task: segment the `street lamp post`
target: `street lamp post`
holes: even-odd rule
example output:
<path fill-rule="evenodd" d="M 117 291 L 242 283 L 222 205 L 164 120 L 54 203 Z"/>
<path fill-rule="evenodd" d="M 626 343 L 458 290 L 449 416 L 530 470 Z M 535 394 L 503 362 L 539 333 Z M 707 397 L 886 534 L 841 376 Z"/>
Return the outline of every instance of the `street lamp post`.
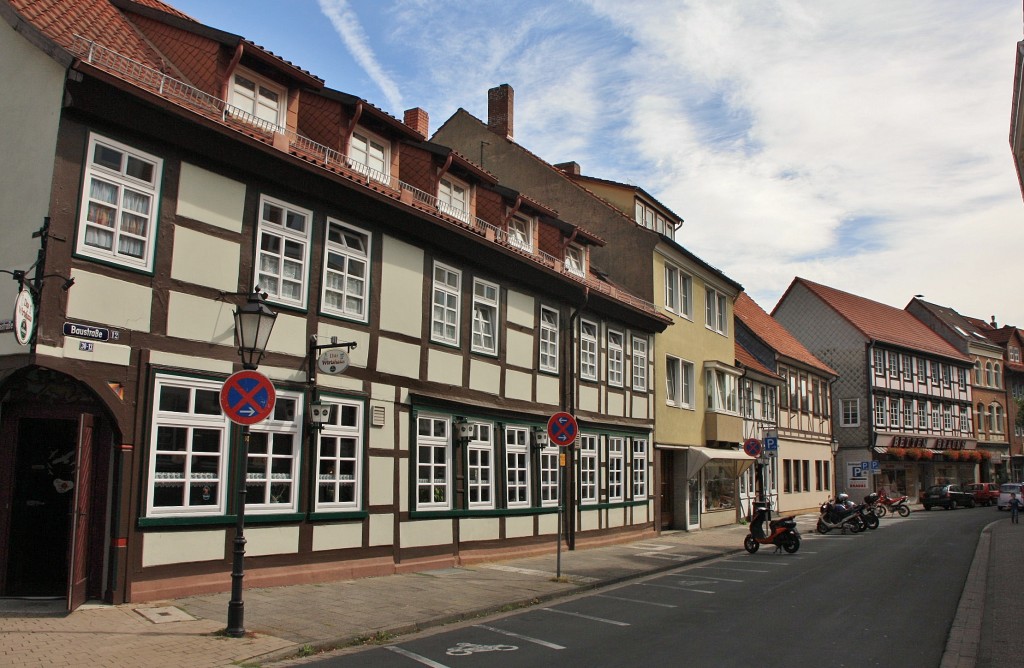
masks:
<path fill-rule="evenodd" d="M 833 470 L 834 487 L 833 488 L 833 498 L 838 495 L 839 491 L 838 489 L 839 481 L 839 468 L 837 460 L 837 454 L 839 447 L 839 443 L 837 439 L 833 437 L 830 444 L 833 458 L 832 462 Z"/>
<path fill-rule="evenodd" d="M 245 539 L 244 534 L 247 476 L 247 463 L 250 434 L 249 427 L 246 423 L 242 428 L 242 438 L 235 465 L 237 493 L 236 524 L 233 553 L 231 598 L 229 602 L 226 635 L 237 638 L 245 636 L 243 594 Z M 264 355 L 277 314 L 270 310 L 263 301 L 267 295 L 259 292 L 258 285 L 249 296 L 245 305 L 237 307 L 234 313 L 235 333 L 238 352 L 245 370 L 256 370 Z"/>

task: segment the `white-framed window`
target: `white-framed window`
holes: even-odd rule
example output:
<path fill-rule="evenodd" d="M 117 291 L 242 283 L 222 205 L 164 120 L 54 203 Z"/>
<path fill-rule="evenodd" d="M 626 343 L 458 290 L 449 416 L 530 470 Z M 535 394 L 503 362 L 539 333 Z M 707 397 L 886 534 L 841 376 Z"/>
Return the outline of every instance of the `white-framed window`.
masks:
<path fill-rule="evenodd" d="M 459 346 L 459 320 L 461 289 L 461 272 L 435 261 L 433 271 L 431 340 L 438 342 Z"/>
<path fill-rule="evenodd" d="M 724 294 L 707 286 L 705 290 L 706 302 L 706 327 L 722 335 L 727 335 L 728 331 L 728 319 L 727 298 Z"/>
<path fill-rule="evenodd" d="M 903 423 L 904 429 L 911 430 L 914 426 L 914 419 L 913 400 L 906 398 L 902 399 Z"/>
<path fill-rule="evenodd" d="M 661 234 L 672 236 L 672 225 L 665 216 L 640 200 L 635 200 L 635 221 L 639 224 L 644 226 Z"/>
<path fill-rule="evenodd" d="M 976 386 L 980 386 L 982 382 L 982 377 L 981 364 L 980 360 L 976 360 L 974 364 L 974 383 Z"/>
<path fill-rule="evenodd" d="M 930 365 L 931 367 L 931 378 L 932 384 L 936 385 L 940 384 L 942 378 L 941 369 L 941 363 L 933 360 Z"/>
<path fill-rule="evenodd" d="M 348 156 L 349 167 L 375 180 L 388 184 L 390 180 L 391 147 L 389 142 L 381 137 L 369 132 L 362 128 L 358 128 L 352 135 L 349 145 Z"/>
<path fill-rule="evenodd" d="M 891 427 L 899 427 L 902 413 L 900 399 L 892 396 L 889 400 L 889 422 Z"/>
<path fill-rule="evenodd" d="M 473 433 L 467 445 L 467 483 L 468 505 L 469 509 L 485 509 L 494 507 L 493 494 L 493 460 L 494 450 L 492 434 L 494 429 L 490 423 L 474 423 L 473 428 Z"/>
<path fill-rule="evenodd" d="M 450 471 L 452 463 L 452 451 L 450 434 L 451 424 L 447 417 L 420 415 L 417 419 L 416 454 L 416 509 L 442 510 L 451 508 L 450 497 Z"/>
<path fill-rule="evenodd" d="M 522 427 L 505 427 L 506 491 L 506 505 L 510 508 L 530 506 L 530 463 L 529 452 L 530 438 L 529 429 Z"/>
<path fill-rule="evenodd" d="M 498 351 L 498 335 L 497 330 L 499 307 L 499 289 L 498 285 L 479 279 L 474 279 L 472 350 L 481 353 L 496 355 Z"/>
<path fill-rule="evenodd" d="M 647 498 L 647 489 L 648 473 L 647 469 L 648 449 L 648 442 L 646 439 L 632 438 L 632 460 L 631 464 L 632 480 L 632 500 L 639 500 Z"/>
<path fill-rule="evenodd" d="M 1002 406 L 994 402 L 991 406 L 991 421 L 992 431 L 1000 434 L 1004 433 L 1004 414 Z"/>
<path fill-rule="evenodd" d="M 648 340 L 642 337 L 632 336 L 632 359 L 631 363 L 632 383 L 633 390 L 639 392 L 647 392 L 648 356 Z"/>
<path fill-rule="evenodd" d="M 241 117 L 247 122 L 264 127 L 268 130 L 277 131 L 283 128 L 287 101 L 287 90 L 283 86 L 244 68 L 238 68 L 233 75 L 229 103 L 252 118 Z"/>
<path fill-rule="evenodd" d="M 922 400 L 916 400 L 917 424 L 919 429 L 927 429 L 927 419 L 926 402 Z"/>
<path fill-rule="evenodd" d="M 364 405 L 360 401 L 330 398 L 322 398 L 323 402 L 329 404 L 331 409 L 329 419 L 316 437 L 317 467 L 317 483 L 315 511 L 357 510 L 361 508 L 363 481 L 364 422 L 363 417 Z"/>
<path fill-rule="evenodd" d="M 875 397 L 875 426 L 884 426 L 886 423 L 886 397 Z"/>
<path fill-rule="evenodd" d="M 250 434 L 246 475 L 246 512 L 257 514 L 280 512 L 293 512 L 298 510 L 297 485 L 301 449 L 303 417 L 302 412 L 303 397 L 301 393 L 276 390 L 276 400 L 272 415 L 249 428 Z"/>
<path fill-rule="evenodd" d="M 760 385 L 761 408 L 760 415 L 761 419 L 773 422 L 777 422 L 776 387 L 765 385 Z"/>
<path fill-rule="evenodd" d="M 912 376 L 912 372 L 913 368 L 911 355 L 905 354 L 901 355 L 901 369 L 903 380 L 910 380 Z"/>
<path fill-rule="evenodd" d="M 875 348 L 873 351 L 873 363 L 875 375 L 884 375 L 885 371 L 885 351 Z"/>
<path fill-rule="evenodd" d="M 559 495 L 559 450 L 557 445 L 549 444 L 541 450 L 539 458 L 540 489 L 541 507 L 552 507 L 558 505 Z"/>
<path fill-rule="evenodd" d="M 311 233 L 311 212 L 267 196 L 261 196 L 257 235 L 258 243 L 254 285 L 267 292 L 270 300 L 305 308 L 309 250 Z"/>
<path fill-rule="evenodd" d="M 947 405 L 942 406 L 943 420 L 943 429 L 946 431 L 951 431 L 953 427 L 953 422 L 952 411 L 951 406 Z"/>
<path fill-rule="evenodd" d="M 1008 357 L 1011 362 L 1021 362 L 1021 353 L 1020 349 L 1016 346 L 1008 346 Z"/>
<path fill-rule="evenodd" d="M 565 267 L 568 272 L 583 279 L 586 275 L 585 264 L 585 253 L 583 248 L 572 244 L 566 247 L 565 254 Z"/>
<path fill-rule="evenodd" d="M 597 381 L 598 377 L 598 324 L 581 319 L 580 328 L 580 377 L 585 380 Z"/>
<path fill-rule="evenodd" d="M 579 448 L 580 468 L 580 498 L 582 504 L 596 504 L 598 500 L 598 440 L 595 435 L 585 434 L 580 434 L 579 438 L 580 444 Z"/>
<path fill-rule="evenodd" d="M 666 303 L 666 308 L 680 316 L 692 319 L 692 278 L 682 270 L 667 263 L 665 267 Z"/>
<path fill-rule="evenodd" d="M 666 403 L 671 406 L 692 408 L 694 404 L 694 364 L 671 356 L 666 356 Z"/>
<path fill-rule="evenodd" d="M 852 399 L 845 399 L 841 400 L 842 410 L 841 426 L 846 427 L 856 427 L 860 425 L 859 412 L 859 397 Z"/>
<path fill-rule="evenodd" d="M 470 218 L 469 186 L 465 183 L 449 176 L 440 178 L 438 187 L 437 208 L 441 212 L 464 221 L 468 222 Z"/>
<path fill-rule="evenodd" d="M 328 218 L 327 223 L 325 245 L 325 255 L 322 298 L 323 308 L 326 313 L 340 315 L 364 322 L 368 320 L 368 303 L 370 236 L 368 232 L 339 221 Z"/>
<path fill-rule="evenodd" d="M 539 366 L 541 371 L 552 372 L 558 372 L 559 315 L 557 310 L 541 305 L 540 314 Z"/>
<path fill-rule="evenodd" d="M 722 369 L 706 368 L 705 374 L 707 410 L 718 412 L 738 413 L 737 376 Z"/>
<path fill-rule="evenodd" d="M 957 373 L 958 383 L 961 388 L 965 388 L 967 383 L 967 370 L 961 367 L 957 369 Z"/>
<path fill-rule="evenodd" d="M 927 377 L 927 361 L 922 358 L 917 358 L 917 383 L 926 383 Z"/>
<path fill-rule="evenodd" d="M 607 462 L 607 489 L 609 502 L 621 502 L 623 498 L 624 450 L 624 437 L 609 436 L 607 440 L 607 449 L 608 453 Z"/>
<path fill-rule="evenodd" d="M 942 364 L 942 374 L 943 384 L 947 387 L 951 386 L 952 378 L 952 369 L 951 365 L 947 364 Z"/>
<path fill-rule="evenodd" d="M 508 237 L 510 244 L 528 253 L 533 253 L 534 222 L 532 218 L 516 213 L 511 218 L 508 223 Z"/>
<path fill-rule="evenodd" d="M 899 355 L 893 351 L 889 351 L 888 353 L 889 375 L 894 378 L 898 377 L 899 373 Z"/>
<path fill-rule="evenodd" d="M 147 516 L 223 515 L 226 511 L 226 485 L 229 421 L 220 408 L 221 382 L 164 375 L 157 375 L 155 379 L 150 446 Z"/>
<path fill-rule="evenodd" d="M 1000 364 L 995 363 L 993 368 L 994 382 L 994 387 L 1001 389 L 1002 385 L 1002 377 Z"/>
<path fill-rule="evenodd" d="M 95 134 L 90 134 L 84 176 L 76 252 L 87 257 L 147 271 L 152 271 L 156 234 L 156 214 L 158 194 L 161 182 L 163 161 L 157 157 Z"/>
<path fill-rule="evenodd" d="M 607 340 L 607 364 L 608 384 L 612 386 L 619 387 L 623 386 L 624 374 L 624 338 L 622 333 L 610 330 L 606 332 Z"/>
<path fill-rule="evenodd" d="M 941 428 L 940 417 L 940 412 L 939 407 L 936 403 L 931 403 L 930 407 L 931 417 L 931 426 L 932 430 L 938 430 Z"/>
<path fill-rule="evenodd" d="M 744 418 L 753 419 L 754 415 L 754 385 L 753 381 L 747 378 L 740 378 L 740 412 Z"/>

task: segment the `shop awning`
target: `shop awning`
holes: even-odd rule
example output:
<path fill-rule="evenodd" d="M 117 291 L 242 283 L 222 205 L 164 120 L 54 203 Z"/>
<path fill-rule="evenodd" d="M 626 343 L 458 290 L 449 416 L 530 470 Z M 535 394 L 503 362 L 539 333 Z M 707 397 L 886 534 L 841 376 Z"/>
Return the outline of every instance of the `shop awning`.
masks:
<path fill-rule="evenodd" d="M 728 463 L 734 472 L 734 476 L 738 478 L 743 473 L 754 463 L 754 459 L 742 451 L 694 446 L 680 446 L 660 444 L 656 444 L 655 448 L 677 450 L 686 452 L 687 464 L 687 476 L 693 479 L 707 463 L 713 460 L 719 463 Z"/>

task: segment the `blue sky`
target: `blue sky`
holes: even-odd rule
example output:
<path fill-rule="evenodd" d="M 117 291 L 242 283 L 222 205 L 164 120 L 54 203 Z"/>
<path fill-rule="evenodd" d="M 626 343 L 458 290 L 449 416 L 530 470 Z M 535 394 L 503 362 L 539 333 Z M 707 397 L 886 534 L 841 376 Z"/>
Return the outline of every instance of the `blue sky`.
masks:
<path fill-rule="evenodd" d="M 406 108 L 421 107 L 430 114 L 431 132 L 460 107 L 485 120 L 487 89 L 505 82 L 515 89 L 515 141 L 552 163 L 576 160 L 586 175 L 638 184 L 687 221 L 675 239 L 742 285 L 768 311 L 796 275 L 902 308 L 916 294 L 969 315 L 1024 327 L 1024 297 L 1006 286 L 1020 285 L 1024 208 L 1008 144 L 1015 43 L 1024 36 L 1023 8 L 1018 0 L 870 0 L 854 3 L 826 0 L 598 0 L 473 2 L 462 0 L 170 0 L 173 5 L 209 26 L 242 35 L 325 80 L 329 87 L 359 96 L 400 118 Z"/>

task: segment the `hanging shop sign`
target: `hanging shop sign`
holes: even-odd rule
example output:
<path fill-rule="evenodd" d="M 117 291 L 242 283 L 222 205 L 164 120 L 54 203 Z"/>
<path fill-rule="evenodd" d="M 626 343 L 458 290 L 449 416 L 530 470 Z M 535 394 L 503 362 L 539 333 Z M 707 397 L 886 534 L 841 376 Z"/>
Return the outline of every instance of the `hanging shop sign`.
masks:
<path fill-rule="evenodd" d="M 330 349 L 323 352 L 318 359 L 317 364 L 318 369 L 325 374 L 336 375 L 344 373 L 349 366 L 350 362 L 349 356 L 347 351 L 339 348 L 337 349 Z"/>
<path fill-rule="evenodd" d="M 17 342 L 21 345 L 27 345 L 31 340 L 33 336 L 35 328 L 35 303 L 34 298 L 30 290 L 26 287 L 21 290 L 16 300 L 14 312 L 14 331 Z"/>

